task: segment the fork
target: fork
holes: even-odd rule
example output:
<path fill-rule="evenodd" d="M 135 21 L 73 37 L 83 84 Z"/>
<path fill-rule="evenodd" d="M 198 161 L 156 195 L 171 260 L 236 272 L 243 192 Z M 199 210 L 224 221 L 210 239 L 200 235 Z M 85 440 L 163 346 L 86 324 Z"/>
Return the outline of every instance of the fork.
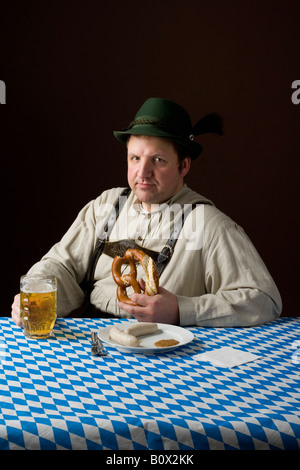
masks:
<path fill-rule="evenodd" d="M 95 331 L 91 333 L 92 341 L 91 354 L 93 355 L 106 356 L 107 354 L 107 353 L 104 349 L 103 345 L 100 339 L 97 335 Z"/>

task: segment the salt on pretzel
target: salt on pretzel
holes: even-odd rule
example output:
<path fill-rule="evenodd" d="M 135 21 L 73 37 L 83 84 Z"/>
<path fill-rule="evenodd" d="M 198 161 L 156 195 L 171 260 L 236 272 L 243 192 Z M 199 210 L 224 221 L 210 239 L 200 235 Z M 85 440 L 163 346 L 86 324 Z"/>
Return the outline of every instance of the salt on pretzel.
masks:
<path fill-rule="evenodd" d="M 145 271 L 146 277 L 146 282 L 145 295 L 157 295 L 159 283 L 159 274 L 155 263 L 152 258 L 139 249 L 128 249 L 123 257 L 116 256 L 113 261 L 112 266 L 112 272 L 113 278 L 117 285 L 117 296 L 119 301 L 135 306 L 138 305 L 128 297 L 126 290 L 127 287 L 132 286 L 136 293 L 142 293 L 136 277 L 137 273 L 135 262 L 139 262 Z M 129 263 L 130 267 L 130 274 L 121 275 L 121 268 L 124 263 Z"/>

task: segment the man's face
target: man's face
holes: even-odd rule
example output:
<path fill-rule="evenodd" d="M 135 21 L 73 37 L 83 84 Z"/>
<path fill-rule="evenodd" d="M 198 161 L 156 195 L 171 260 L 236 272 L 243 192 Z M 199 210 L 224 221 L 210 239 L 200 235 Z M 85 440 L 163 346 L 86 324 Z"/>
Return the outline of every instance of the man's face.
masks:
<path fill-rule="evenodd" d="M 127 145 L 128 155 L 128 182 L 131 188 L 143 205 L 145 209 L 151 210 L 151 204 L 159 204 L 164 202 L 177 193 L 182 188 L 184 175 L 186 175 L 190 167 L 190 158 L 184 159 L 180 169 L 179 166 L 178 157 L 172 142 L 162 138 L 149 136 L 136 136 L 132 135 L 129 140 Z"/>

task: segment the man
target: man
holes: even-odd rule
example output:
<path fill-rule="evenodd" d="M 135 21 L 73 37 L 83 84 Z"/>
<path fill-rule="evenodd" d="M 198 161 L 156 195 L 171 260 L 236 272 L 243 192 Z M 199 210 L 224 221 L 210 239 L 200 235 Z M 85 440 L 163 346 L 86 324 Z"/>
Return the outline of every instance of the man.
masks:
<path fill-rule="evenodd" d="M 70 315 L 83 304 L 86 297 L 83 289 L 87 289 L 91 304 L 98 312 L 98 316 L 109 315 L 124 317 L 134 317 L 140 321 L 162 322 L 171 324 L 225 327 L 252 326 L 273 320 L 281 314 L 281 300 L 280 295 L 266 267 L 242 228 L 215 207 L 212 202 L 188 188 L 184 182 L 192 161 L 202 152 L 202 146 L 195 141 L 195 136 L 208 132 L 222 133 L 222 126 L 218 115 L 207 115 L 193 127 L 188 113 L 179 104 L 160 98 L 150 98 L 144 103 L 126 130 L 113 132 L 116 138 L 127 145 L 129 195 L 122 195 L 123 188 L 115 188 L 104 192 L 95 200 L 86 205 L 63 238 L 37 263 L 30 269 L 29 273 L 50 273 L 56 275 L 58 280 L 58 316 Z M 116 287 L 111 274 L 112 259 L 134 245 L 152 255 L 160 270 L 160 285 L 158 294 L 154 296 L 132 293 L 131 298 L 139 305 L 133 306 L 117 301 Z M 12 308 L 12 318 L 20 325 L 19 296 L 16 296 Z M 139 265 L 139 282 L 143 289 L 142 272 Z M 95 246 L 98 250 L 95 256 Z"/>

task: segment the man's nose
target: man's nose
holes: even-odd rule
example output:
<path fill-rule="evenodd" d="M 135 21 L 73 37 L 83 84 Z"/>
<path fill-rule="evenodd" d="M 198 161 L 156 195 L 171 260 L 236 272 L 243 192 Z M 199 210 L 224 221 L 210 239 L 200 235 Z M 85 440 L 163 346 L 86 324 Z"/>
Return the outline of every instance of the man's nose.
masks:
<path fill-rule="evenodd" d="M 140 177 L 148 177 L 152 176 L 152 165 L 151 161 L 143 160 L 141 160 L 139 166 L 139 171 L 138 173 Z"/>

